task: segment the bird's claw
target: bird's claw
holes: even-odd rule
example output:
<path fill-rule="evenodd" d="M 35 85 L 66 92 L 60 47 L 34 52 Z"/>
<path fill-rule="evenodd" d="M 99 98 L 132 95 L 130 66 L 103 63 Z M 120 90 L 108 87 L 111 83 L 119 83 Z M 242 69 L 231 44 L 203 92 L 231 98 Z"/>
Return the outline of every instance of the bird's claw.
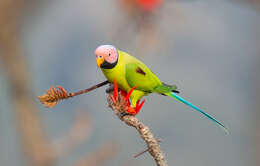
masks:
<path fill-rule="evenodd" d="M 120 112 L 120 116 L 121 118 L 127 115 L 129 115 L 129 113 L 127 112 Z"/>
<path fill-rule="evenodd" d="M 132 93 L 136 87 L 135 85 L 132 89 L 131 87 L 131 89 L 127 94 L 125 98 L 125 100 L 129 100 L 130 97 Z"/>
<path fill-rule="evenodd" d="M 128 108 L 127 112 L 132 115 L 137 115 L 141 109 L 145 101 L 145 98 L 141 103 L 140 105 L 139 102 L 140 104 L 140 100 L 138 100 L 135 108 L 133 108 L 130 106 L 128 106 Z"/>
<path fill-rule="evenodd" d="M 114 81 L 114 93 L 115 94 L 111 95 L 110 96 L 111 99 L 114 103 L 118 101 L 118 88 L 117 83 L 115 78 Z"/>
<path fill-rule="evenodd" d="M 140 104 L 140 100 L 137 101 L 136 106 L 137 107 L 133 108 L 131 107 L 129 99 L 131 95 L 136 87 L 135 85 L 127 94 L 125 91 L 121 90 L 120 91 L 121 96 L 123 96 L 123 98 L 126 102 L 128 108 L 126 113 L 122 113 L 122 116 L 124 116 L 128 114 L 133 115 L 139 114 L 138 113 L 141 109 L 145 101 L 145 98 L 141 103 L 140 105 L 139 102 Z M 112 95 L 110 95 L 111 100 L 115 103 L 119 101 L 118 90 L 118 88 L 117 83 L 115 78 L 114 81 L 114 94 Z"/>
<path fill-rule="evenodd" d="M 127 112 L 132 115 L 134 115 L 138 114 L 142 107 L 145 101 L 145 98 L 141 103 L 140 105 L 139 102 L 140 104 L 140 100 L 137 101 L 136 106 L 137 107 L 133 108 L 131 107 L 129 102 L 129 98 L 133 91 L 136 87 L 135 85 L 128 93 L 125 99 L 128 101 L 128 108 Z"/>

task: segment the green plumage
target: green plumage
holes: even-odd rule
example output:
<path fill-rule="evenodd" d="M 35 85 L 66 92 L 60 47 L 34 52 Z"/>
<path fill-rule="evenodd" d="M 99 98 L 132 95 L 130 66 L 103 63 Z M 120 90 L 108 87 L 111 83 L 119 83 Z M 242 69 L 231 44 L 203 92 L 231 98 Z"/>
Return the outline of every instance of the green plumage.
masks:
<path fill-rule="evenodd" d="M 228 133 L 228 129 L 220 122 L 199 108 L 176 94 L 179 92 L 175 90 L 178 88 L 174 85 L 169 85 L 162 83 L 156 75 L 144 64 L 140 61 L 134 57 L 109 45 L 105 45 L 99 47 L 96 51 L 97 62 L 98 66 L 100 66 L 102 59 L 105 55 L 107 59 L 111 61 L 110 57 L 111 53 L 106 51 L 108 50 L 114 53 L 114 55 L 118 52 L 117 62 L 111 63 L 107 65 L 112 65 L 112 67 L 108 66 L 107 70 L 105 67 L 101 68 L 104 74 L 108 81 L 112 83 L 116 80 L 118 87 L 122 90 L 128 93 L 133 87 L 136 87 L 131 94 L 130 98 L 131 100 L 131 104 L 133 108 L 137 108 L 137 113 L 140 109 L 139 104 L 137 104 L 137 101 L 144 96 L 150 93 L 156 93 L 168 96 L 189 106 L 195 110 L 203 114 L 203 115 L 211 120 L 221 127 Z"/>
<path fill-rule="evenodd" d="M 110 69 L 102 69 L 102 71 L 109 82 L 113 83 L 113 82 L 115 78 L 119 87 L 119 88 L 127 92 L 129 92 L 132 87 L 136 86 L 136 88 L 133 92 L 130 97 L 131 101 L 133 107 L 135 107 L 138 100 L 144 96 L 149 94 L 150 93 L 155 93 L 164 94 L 171 91 L 176 89 L 176 86 L 170 86 L 162 83 L 156 75 L 144 64 L 140 61 L 134 57 L 122 51 L 118 50 L 118 62 L 114 68 Z"/>

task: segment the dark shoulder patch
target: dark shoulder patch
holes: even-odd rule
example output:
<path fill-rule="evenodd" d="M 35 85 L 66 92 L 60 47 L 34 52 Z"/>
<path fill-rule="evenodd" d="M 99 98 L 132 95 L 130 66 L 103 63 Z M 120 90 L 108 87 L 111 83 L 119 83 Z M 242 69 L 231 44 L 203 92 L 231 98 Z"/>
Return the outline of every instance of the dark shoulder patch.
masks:
<path fill-rule="evenodd" d="M 137 73 L 144 75 L 146 75 L 146 74 L 139 66 L 136 70 Z"/>
<path fill-rule="evenodd" d="M 172 92 L 179 93 L 180 93 L 180 92 L 176 90 L 172 90 Z"/>

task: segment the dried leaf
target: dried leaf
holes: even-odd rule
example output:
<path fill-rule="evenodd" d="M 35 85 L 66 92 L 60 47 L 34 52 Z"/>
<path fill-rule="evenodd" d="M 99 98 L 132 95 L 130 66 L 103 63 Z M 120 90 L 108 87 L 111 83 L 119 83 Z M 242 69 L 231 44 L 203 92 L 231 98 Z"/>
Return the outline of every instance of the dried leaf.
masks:
<path fill-rule="evenodd" d="M 47 108 L 51 108 L 55 106 L 59 101 L 60 100 L 66 99 L 70 97 L 71 97 L 71 96 L 67 94 L 66 90 L 62 87 L 61 86 L 57 86 L 58 89 L 55 89 L 53 86 L 49 88 L 50 89 L 46 91 L 46 93 L 41 96 L 38 96 L 38 98 L 42 104 L 44 104 Z"/>

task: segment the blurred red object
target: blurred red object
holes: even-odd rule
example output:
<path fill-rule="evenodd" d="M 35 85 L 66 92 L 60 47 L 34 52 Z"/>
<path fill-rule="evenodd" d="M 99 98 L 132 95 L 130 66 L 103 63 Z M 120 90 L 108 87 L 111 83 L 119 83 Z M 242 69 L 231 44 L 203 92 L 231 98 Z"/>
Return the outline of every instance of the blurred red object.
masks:
<path fill-rule="evenodd" d="M 163 0 L 137 0 L 137 4 L 143 9 L 147 11 L 152 11 L 161 5 L 161 4 Z"/>

